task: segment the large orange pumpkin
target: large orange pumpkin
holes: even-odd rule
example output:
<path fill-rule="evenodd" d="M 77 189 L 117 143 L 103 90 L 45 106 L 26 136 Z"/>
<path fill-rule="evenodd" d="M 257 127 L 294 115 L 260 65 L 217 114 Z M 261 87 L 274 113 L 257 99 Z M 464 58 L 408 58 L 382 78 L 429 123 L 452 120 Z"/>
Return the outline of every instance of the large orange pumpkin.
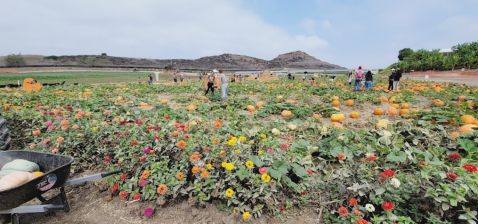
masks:
<path fill-rule="evenodd" d="M 458 131 L 461 133 L 469 134 L 473 132 L 475 130 L 472 128 L 478 128 L 478 126 L 473 124 L 467 124 L 462 126 L 461 126 Z"/>
<path fill-rule="evenodd" d="M 338 101 L 339 99 L 339 97 L 337 96 L 333 96 L 332 99 L 332 101 Z"/>
<path fill-rule="evenodd" d="M 247 108 L 248 111 L 255 111 L 256 108 L 254 106 L 250 105 L 248 105 Z"/>
<path fill-rule="evenodd" d="M 167 104 L 169 102 L 165 99 L 164 99 L 160 102 L 163 104 Z"/>
<path fill-rule="evenodd" d="M 400 115 L 405 115 L 410 113 L 408 109 L 400 109 L 399 114 Z"/>
<path fill-rule="evenodd" d="M 193 105 L 189 105 L 187 108 L 188 111 L 192 111 L 195 110 L 196 107 Z"/>
<path fill-rule="evenodd" d="M 253 95 L 255 93 L 253 91 L 249 91 L 249 95 Z"/>
<path fill-rule="evenodd" d="M 282 100 L 284 98 L 282 97 L 284 96 L 280 95 L 276 97 L 278 101 L 279 100 Z"/>
<path fill-rule="evenodd" d="M 332 114 L 331 117 L 331 121 L 334 122 L 339 122 L 345 120 L 345 116 L 342 114 Z"/>
<path fill-rule="evenodd" d="M 381 96 L 380 99 L 384 102 L 388 102 L 388 98 L 385 96 Z"/>
<path fill-rule="evenodd" d="M 23 89 L 28 92 L 34 91 L 37 92 L 41 89 L 42 85 L 36 80 L 32 78 L 26 78 L 23 83 Z"/>
<path fill-rule="evenodd" d="M 353 118 L 358 118 L 359 117 L 359 113 L 355 111 L 354 111 L 350 113 L 350 117 Z"/>
<path fill-rule="evenodd" d="M 401 108 L 400 107 L 399 104 L 392 104 L 391 107 L 393 107 L 397 109 Z"/>
<path fill-rule="evenodd" d="M 282 117 L 289 117 L 293 115 L 291 111 L 287 110 L 283 110 L 281 114 Z"/>
<path fill-rule="evenodd" d="M 474 124 L 475 120 L 475 118 L 471 115 L 465 115 L 461 116 L 461 118 L 465 124 Z"/>
<path fill-rule="evenodd" d="M 341 105 L 340 104 L 340 102 L 336 100 L 335 99 L 332 103 L 332 105 L 337 106 Z"/>
<path fill-rule="evenodd" d="M 383 114 L 383 110 L 379 108 L 375 108 L 373 112 L 374 115 L 382 115 Z"/>
<path fill-rule="evenodd" d="M 259 101 L 256 103 L 256 107 L 259 108 L 264 106 L 264 102 L 263 101 Z"/>
<path fill-rule="evenodd" d="M 462 101 L 466 99 L 468 97 L 464 96 L 459 96 L 458 99 L 458 101 Z"/>
<path fill-rule="evenodd" d="M 397 114 L 397 108 L 393 107 L 389 107 L 387 111 L 389 115 L 392 115 L 393 116 Z"/>
<path fill-rule="evenodd" d="M 346 101 L 346 106 L 352 106 L 354 104 L 354 100 L 349 99 L 349 100 Z"/>
<path fill-rule="evenodd" d="M 409 109 L 409 105 L 407 103 L 403 103 L 401 106 L 402 109 Z"/>

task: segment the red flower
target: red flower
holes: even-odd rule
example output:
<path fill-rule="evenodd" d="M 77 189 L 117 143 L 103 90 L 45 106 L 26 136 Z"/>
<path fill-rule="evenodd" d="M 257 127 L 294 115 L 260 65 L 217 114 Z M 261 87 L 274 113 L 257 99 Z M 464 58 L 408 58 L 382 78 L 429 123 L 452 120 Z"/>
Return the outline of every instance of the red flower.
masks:
<path fill-rule="evenodd" d="M 131 144 L 133 146 L 138 145 L 138 142 L 136 141 L 132 141 Z"/>
<path fill-rule="evenodd" d="M 386 177 L 390 177 L 391 178 L 395 176 L 395 175 L 394 171 L 389 170 L 385 170 L 383 173 Z"/>
<path fill-rule="evenodd" d="M 112 161 L 111 160 L 111 157 L 105 157 L 105 161 L 108 162 Z"/>
<path fill-rule="evenodd" d="M 151 130 L 155 128 L 151 126 L 149 126 L 148 125 L 147 130 Z"/>
<path fill-rule="evenodd" d="M 115 191 L 120 187 L 116 184 L 115 184 L 110 188 L 114 191 Z"/>
<path fill-rule="evenodd" d="M 126 179 L 127 177 L 127 175 L 126 174 L 122 174 L 120 177 L 120 178 L 122 181 Z"/>
<path fill-rule="evenodd" d="M 51 115 L 55 115 L 55 113 L 54 112 L 50 112 L 47 114 Z"/>
<path fill-rule="evenodd" d="M 161 136 L 158 134 L 153 137 L 156 139 L 160 139 Z"/>
<path fill-rule="evenodd" d="M 306 192 L 304 191 L 300 193 L 300 196 L 305 196 L 306 194 Z"/>
<path fill-rule="evenodd" d="M 476 172 L 478 171 L 477 167 L 473 165 L 469 164 L 466 164 L 462 166 L 463 168 L 471 173 Z"/>
<path fill-rule="evenodd" d="M 135 195 L 134 193 L 133 200 L 139 200 L 141 196 L 141 194 L 140 193 L 136 193 Z"/>
<path fill-rule="evenodd" d="M 362 219 L 357 220 L 357 224 L 368 224 L 368 223 L 365 219 L 361 218 Z"/>
<path fill-rule="evenodd" d="M 354 198 L 350 198 L 349 202 L 352 206 L 356 206 L 357 204 L 357 200 Z"/>
<path fill-rule="evenodd" d="M 309 169 L 307 171 L 309 175 L 312 175 L 313 173 L 313 171 Z"/>
<path fill-rule="evenodd" d="M 67 107 L 67 111 L 72 111 L 73 109 L 71 106 L 69 107 Z"/>
<path fill-rule="evenodd" d="M 340 160 L 344 160 L 345 158 L 346 157 L 342 154 L 340 154 L 336 157 Z"/>
<path fill-rule="evenodd" d="M 448 160 L 451 162 L 456 162 L 460 160 L 461 158 L 460 154 L 456 153 L 452 153 L 448 155 Z"/>
<path fill-rule="evenodd" d="M 447 172 L 446 175 L 447 179 L 451 181 L 451 182 L 455 182 L 455 181 L 459 176 L 453 172 Z"/>
<path fill-rule="evenodd" d="M 346 208 L 342 206 L 342 207 L 339 208 L 338 211 L 340 215 L 344 217 L 348 215 L 348 211 L 347 208 Z"/>
<path fill-rule="evenodd" d="M 389 202 L 384 202 L 382 205 L 383 209 L 387 210 L 388 211 L 393 209 L 394 207 L 393 203 Z"/>
<path fill-rule="evenodd" d="M 137 120 L 134 122 L 138 125 L 142 125 L 144 123 L 142 121 L 138 120 Z"/>
<path fill-rule="evenodd" d="M 377 158 L 377 157 L 373 155 L 369 155 L 371 156 L 368 156 L 366 160 L 372 162 L 376 160 Z"/>
<path fill-rule="evenodd" d="M 263 174 L 267 173 L 267 169 L 265 167 L 261 167 L 260 169 L 259 167 L 259 171 L 262 175 Z"/>
<path fill-rule="evenodd" d="M 280 212 L 281 212 L 288 210 L 284 207 L 281 207 L 279 211 Z"/>
<path fill-rule="evenodd" d="M 126 192 L 122 192 L 119 194 L 120 198 L 126 198 L 128 195 L 128 193 Z"/>
<path fill-rule="evenodd" d="M 154 130 L 158 131 L 156 130 L 160 130 L 160 127 L 156 126 L 155 125 Z"/>
<path fill-rule="evenodd" d="M 355 209 L 354 212 L 355 215 L 360 216 L 361 216 L 361 212 L 357 209 Z"/>
<path fill-rule="evenodd" d="M 125 120 L 121 121 L 120 120 L 120 125 L 124 125 L 128 122 Z"/>
<path fill-rule="evenodd" d="M 281 143 L 281 147 L 284 149 L 287 149 L 289 147 L 288 144 L 284 143 Z"/>
<path fill-rule="evenodd" d="M 165 118 L 166 119 L 170 119 L 171 118 L 170 115 L 166 115 Z"/>
<path fill-rule="evenodd" d="M 118 161 L 117 165 L 122 165 L 123 163 L 123 161 Z"/>

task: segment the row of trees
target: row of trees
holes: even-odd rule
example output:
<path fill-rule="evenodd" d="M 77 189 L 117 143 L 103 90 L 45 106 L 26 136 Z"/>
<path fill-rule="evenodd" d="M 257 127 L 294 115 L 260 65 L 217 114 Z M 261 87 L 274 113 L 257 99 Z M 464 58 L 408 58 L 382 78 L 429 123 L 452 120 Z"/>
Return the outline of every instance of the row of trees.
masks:
<path fill-rule="evenodd" d="M 25 60 L 21 54 L 9 54 L 11 55 L 7 55 L 4 59 L 5 66 L 18 67 L 24 66 L 26 65 L 26 61 Z"/>
<path fill-rule="evenodd" d="M 415 51 L 409 48 L 405 48 L 399 51 L 399 62 L 393 64 L 389 67 L 400 68 L 407 73 L 411 70 L 419 71 L 436 70 L 442 71 L 445 70 L 453 70 L 459 68 L 475 69 L 478 68 L 478 42 L 472 42 L 470 43 L 458 44 L 452 48 L 453 52 L 448 55 L 446 55 L 439 53 L 440 49 L 430 50 L 423 49 Z"/>
<path fill-rule="evenodd" d="M 103 56 L 107 56 L 107 54 L 102 52 L 101 56 L 95 56 L 81 57 L 75 60 L 78 65 L 91 66 L 105 66 L 113 64 L 108 59 L 104 58 L 101 57 Z M 7 55 L 4 59 L 5 66 L 16 67 L 21 67 L 26 65 L 26 61 L 22 55 L 20 54 L 9 54 L 11 55 Z M 45 60 L 49 60 L 56 61 L 60 58 L 57 56 L 51 55 L 53 56 L 48 56 L 44 57 Z M 71 61 L 68 61 L 64 64 L 70 65 L 75 64 Z"/>

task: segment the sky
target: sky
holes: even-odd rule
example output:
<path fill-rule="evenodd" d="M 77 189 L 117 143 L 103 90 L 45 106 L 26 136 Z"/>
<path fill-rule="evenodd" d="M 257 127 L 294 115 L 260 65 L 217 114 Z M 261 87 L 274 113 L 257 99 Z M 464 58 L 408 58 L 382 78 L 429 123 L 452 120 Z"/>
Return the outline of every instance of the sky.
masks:
<path fill-rule="evenodd" d="M 245 55 L 270 60 L 281 54 L 299 50 L 324 61 L 346 67 L 384 68 L 397 61 L 398 50 L 408 47 L 414 49 L 437 49 L 448 48 L 461 43 L 478 41 L 478 0 L 472 0 L 269 0 L 79 0 L 75 1 L 53 0 L 32 1 L 28 0 L 3 1 L 0 8 L 0 55 L 16 54 L 63 55 L 98 55 L 104 52 L 111 56 L 164 59 L 193 59 L 226 53 Z"/>

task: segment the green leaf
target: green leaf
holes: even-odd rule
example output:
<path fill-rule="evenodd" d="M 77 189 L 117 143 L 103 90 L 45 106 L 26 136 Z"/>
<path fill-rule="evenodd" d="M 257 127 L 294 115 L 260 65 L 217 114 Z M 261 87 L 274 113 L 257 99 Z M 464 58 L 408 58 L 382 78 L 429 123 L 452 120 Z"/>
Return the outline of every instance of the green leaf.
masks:
<path fill-rule="evenodd" d="M 294 172 L 297 176 L 302 177 L 300 178 L 307 176 L 308 174 L 306 170 L 301 166 L 298 164 L 294 163 L 290 165 L 292 166 Z"/>
<path fill-rule="evenodd" d="M 299 186 L 298 185 L 292 181 L 289 177 L 285 176 L 283 178 L 284 183 L 288 186 L 295 189 Z"/>
<path fill-rule="evenodd" d="M 274 161 L 273 166 L 273 167 L 278 170 L 276 171 L 283 173 L 281 174 L 286 174 L 288 171 L 288 166 L 286 161 L 280 160 L 276 160 L 278 161 Z"/>
<path fill-rule="evenodd" d="M 256 167 L 262 167 L 264 164 L 262 160 L 257 156 L 253 155 L 252 154 L 249 158 L 249 160 L 253 162 Z"/>
<path fill-rule="evenodd" d="M 388 161 L 397 162 L 402 162 L 406 161 L 407 157 L 406 153 L 402 151 L 399 151 L 395 149 L 392 149 L 392 150 L 386 157 Z"/>
<path fill-rule="evenodd" d="M 279 179 L 282 175 L 282 173 L 272 168 L 268 168 L 267 171 L 270 176 L 275 179 Z"/>
<path fill-rule="evenodd" d="M 462 139 L 460 138 L 456 140 L 460 145 L 461 146 L 469 153 L 473 153 L 478 152 L 478 147 L 475 146 L 474 142 L 468 139 Z"/>
<path fill-rule="evenodd" d="M 250 174 L 249 170 L 245 169 L 245 167 L 243 166 L 241 166 L 240 169 L 239 168 L 236 172 L 237 177 L 238 176 L 241 181 L 249 177 L 250 175 Z"/>

